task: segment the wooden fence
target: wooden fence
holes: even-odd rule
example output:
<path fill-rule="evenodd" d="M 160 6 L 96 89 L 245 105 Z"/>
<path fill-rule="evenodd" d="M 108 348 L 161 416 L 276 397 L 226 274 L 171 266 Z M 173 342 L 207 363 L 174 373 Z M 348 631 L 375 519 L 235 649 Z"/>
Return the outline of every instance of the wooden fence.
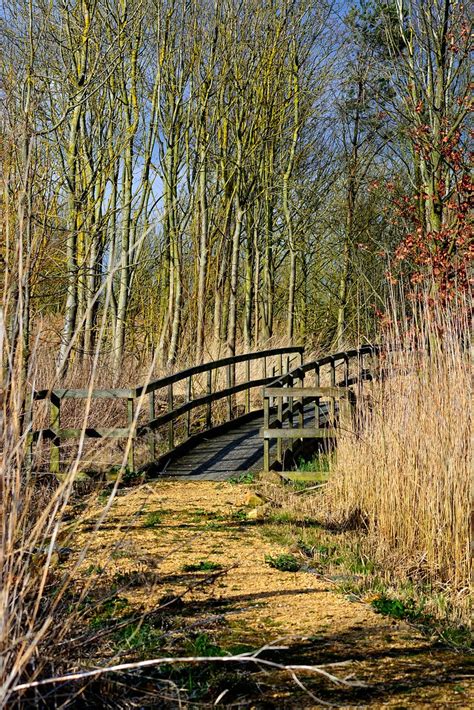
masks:
<path fill-rule="evenodd" d="M 341 430 L 351 429 L 355 404 L 364 379 L 372 379 L 373 365 L 367 368 L 367 358 L 373 359 L 378 356 L 381 348 L 377 346 L 364 346 L 358 349 L 336 353 L 301 365 L 291 371 L 284 374 L 263 389 L 264 422 L 262 432 L 264 447 L 264 470 L 269 470 L 271 464 L 270 457 L 271 440 L 276 440 L 276 462 L 283 467 L 284 460 L 284 440 L 288 442 L 288 448 L 292 451 L 296 441 L 308 438 L 319 440 L 334 441 Z M 306 425 L 308 405 L 314 404 L 313 426 Z M 321 387 L 321 380 L 325 373 L 328 386 Z M 339 369 L 342 369 L 342 377 L 338 379 Z M 355 365 L 354 371 L 351 375 L 351 365 Z"/>
<path fill-rule="evenodd" d="M 222 400 L 226 400 L 226 422 L 237 422 L 242 416 L 235 417 L 234 398 L 238 393 L 245 392 L 244 416 L 248 416 L 252 410 L 251 390 L 271 384 L 277 375 L 281 377 L 290 372 L 296 358 L 299 362 L 299 367 L 303 366 L 304 347 L 293 347 L 270 349 L 253 353 L 234 356 L 195 366 L 131 389 L 57 389 L 36 391 L 33 395 L 33 403 L 43 400 L 49 400 L 49 427 L 31 432 L 32 445 L 42 438 L 50 441 L 50 471 L 55 474 L 60 473 L 62 467 L 61 452 L 61 442 L 68 440 L 78 440 L 82 437 L 94 439 L 131 439 L 127 464 L 130 471 L 135 471 L 135 441 L 142 437 L 148 440 L 150 462 L 155 462 L 157 458 L 155 431 L 167 427 L 167 450 L 160 452 L 160 460 L 176 449 L 175 432 L 176 419 L 186 416 L 185 430 L 187 436 L 180 446 L 193 443 L 196 437 L 216 429 L 212 414 L 212 403 Z M 127 405 L 127 425 L 122 427 L 98 428 L 85 426 L 78 428 L 61 428 L 61 406 L 65 399 L 89 400 L 114 399 L 125 401 Z M 200 432 L 191 432 L 191 412 L 199 407 L 205 410 L 204 425 Z M 206 394 L 194 395 L 194 378 L 206 373 Z M 156 412 L 156 392 L 166 391 L 167 411 Z M 225 374 L 226 387 L 219 389 L 213 388 L 213 375 L 220 371 Z M 175 390 L 178 383 L 184 383 L 185 401 L 176 406 Z M 245 381 L 236 383 L 236 365 L 240 363 L 245 363 Z M 260 361 L 261 376 L 251 379 L 251 362 Z M 138 417 L 145 407 L 148 411 L 147 421 L 139 424 Z M 32 420 L 32 411 L 28 416 Z"/>

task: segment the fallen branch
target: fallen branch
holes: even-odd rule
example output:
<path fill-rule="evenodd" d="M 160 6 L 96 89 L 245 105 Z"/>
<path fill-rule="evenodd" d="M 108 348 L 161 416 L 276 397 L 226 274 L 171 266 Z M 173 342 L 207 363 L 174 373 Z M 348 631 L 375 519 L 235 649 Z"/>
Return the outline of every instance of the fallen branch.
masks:
<path fill-rule="evenodd" d="M 295 679 L 295 673 L 303 671 L 320 675 L 338 686 L 357 687 L 365 687 L 365 684 L 359 681 L 350 681 L 338 677 L 329 672 L 326 668 L 349 665 L 350 661 L 330 663 L 319 666 L 311 665 L 287 665 L 261 658 L 260 654 L 267 650 L 276 650 L 271 646 L 265 646 L 252 653 L 244 653 L 231 656 L 222 656 L 166 657 L 123 663 L 104 668 L 100 668 L 72 673 L 50 678 L 18 684 L 11 689 L 18 692 L 42 686 L 88 679 L 111 673 L 148 668 L 154 666 L 183 664 L 236 663 L 250 663 L 281 671 L 286 671 Z"/>

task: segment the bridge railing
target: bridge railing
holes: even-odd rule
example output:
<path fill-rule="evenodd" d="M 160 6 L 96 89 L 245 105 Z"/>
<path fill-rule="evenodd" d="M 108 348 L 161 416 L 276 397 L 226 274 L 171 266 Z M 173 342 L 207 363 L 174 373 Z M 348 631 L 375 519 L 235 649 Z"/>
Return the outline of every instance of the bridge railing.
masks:
<path fill-rule="evenodd" d="M 287 441 L 287 449 L 292 451 L 296 441 L 308 438 L 319 440 L 334 441 L 340 431 L 351 427 L 356 399 L 360 395 L 363 381 L 372 378 L 372 367 L 367 367 L 367 359 L 377 357 L 381 350 L 380 346 L 365 345 L 360 348 L 336 353 L 301 365 L 273 381 L 270 385 L 263 388 L 263 398 L 264 420 L 262 433 L 264 448 L 264 469 L 269 470 L 271 464 L 270 457 L 271 440 L 276 440 L 276 462 L 282 467 L 284 463 L 284 442 Z M 314 414 L 310 417 L 307 407 L 314 402 Z M 325 386 L 321 385 L 324 378 Z"/>
<path fill-rule="evenodd" d="M 135 444 L 138 439 L 148 440 L 150 462 L 163 462 L 174 450 L 190 444 L 195 438 L 216 429 L 216 423 L 213 419 L 212 403 L 225 400 L 224 422 L 218 422 L 219 427 L 252 414 L 252 402 L 251 391 L 273 383 L 276 375 L 285 376 L 294 366 L 295 358 L 302 367 L 304 348 L 300 346 L 292 346 L 233 356 L 198 365 L 130 389 L 64 389 L 42 390 L 33 392 L 33 402 L 44 400 L 49 401 L 49 427 L 32 431 L 30 437 L 32 444 L 42 439 L 50 441 L 49 468 L 52 474 L 60 473 L 62 465 L 61 456 L 61 443 L 67 440 L 92 439 L 130 439 L 127 465 L 130 471 L 135 471 Z M 63 428 L 61 420 L 63 401 L 72 399 L 90 401 L 107 399 L 125 401 L 127 408 L 127 424 L 120 427 L 95 427 Z M 199 408 L 204 409 L 203 426 L 197 431 L 192 431 L 192 412 Z M 184 439 L 176 446 L 176 421 L 185 416 Z M 205 374 L 205 392 L 196 394 L 195 379 Z M 236 412 L 235 398 L 240 393 L 244 393 L 243 415 Z M 236 366 L 242 363 L 245 369 L 244 380 L 238 383 L 236 375 Z M 162 450 L 157 452 L 156 432 L 162 432 L 166 427 L 166 437 L 161 436 Z M 158 392 L 165 393 L 166 406 L 157 407 L 157 396 Z M 252 373 L 252 363 L 261 368 L 259 377 Z M 225 376 L 225 387 L 218 386 L 218 375 Z M 179 387 L 181 395 L 175 395 Z M 28 415 L 32 421 L 32 412 Z"/>

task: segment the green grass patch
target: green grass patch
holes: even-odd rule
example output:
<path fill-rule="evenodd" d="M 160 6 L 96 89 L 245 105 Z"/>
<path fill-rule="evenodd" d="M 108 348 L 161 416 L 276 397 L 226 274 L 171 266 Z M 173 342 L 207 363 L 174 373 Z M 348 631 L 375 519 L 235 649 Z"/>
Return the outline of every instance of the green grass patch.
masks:
<path fill-rule="evenodd" d="M 217 571 L 222 569 L 222 565 L 208 560 L 202 560 L 197 563 L 183 565 L 182 570 L 186 572 L 198 572 Z"/>
<path fill-rule="evenodd" d="M 133 622 L 118 630 L 113 637 L 115 642 L 120 649 L 133 650 L 147 654 L 152 653 L 163 646 L 165 638 L 163 631 L 159 628 L 156 628 L 152 623 L 146 622 Z"/>
<path fill-rule="evenodd" d="M 153 511 L 148 513 L 143 523 L 143 528 L 154 528 L 162 523 L 162 511 Z"/>
<path fill-rule="evenodd" d="M 118 596 L 114 596 L 99 605 L 94 616 L 90 620 L 90 626 L 95 629 L 99 629 L 107 626 L 118 617 L 120 617 L 129 607 L 129 603 L 126 598 Z"/>
<path fill-rule="evenodd" d="M 215 643 L 213 639 L 207 633 L 198 633 L 195 637 L 187 639 L 186 645 L 186 649 L 190 655 L 195 656 L 207 657 L 218 656 L 223 656 L 227 655 L 223 649 Z"/>
<path fill-rule="evenodd" d="M 231 518 L 233 521 L 242 522 L 247 521 L 248 512 L 242 509 L 238 509 L 240 510 L 234 511 L 232 513 Z"/>
<path fill-rule="evenodd" d="M 326 454 L 320 454 L 309 460 L 300 457 L 297 463 L 297 470 L 300 472 L 308 472 L 324 474 L 329 474 L 333 460 L 333 456 Z"/>
<path fill-rule="evenodd" d="M 277 556 L 265 555 L 265 562 L 271 567 L 276 569 L 280 571 L 289 572 L 296 572 L 300 570 L 301 565 L 297 558 L 293 554 L 289 553 L 283 553 Z"/>
<path fill-rule="evenodd" d="M 256 478 L 256 474 L 251 472 L 247 472 L 239 475 L 230 477 L 228 480 L 229 483 L 234 485 L 239 484 L 251 484 L 255 482 Z"/>

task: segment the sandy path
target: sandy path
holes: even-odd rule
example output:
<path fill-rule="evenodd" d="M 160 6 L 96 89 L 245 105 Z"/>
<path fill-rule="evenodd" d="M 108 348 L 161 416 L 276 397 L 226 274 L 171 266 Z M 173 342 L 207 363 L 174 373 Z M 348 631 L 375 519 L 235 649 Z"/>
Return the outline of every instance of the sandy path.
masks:
<path fill-rule="evenodd" d="M 245 521 L 245 503 L 250 487 L 228 483 L 188 482 L 145 485 L 115 499 L 111 522 L 96 535 L 86 566 L 93 560 L 104 567 L 107 575 L 136 575 L 139 582 L 123 592 L 132 606 L 150 612 L 159 607 L 164 598 L 182 595 L 182 614 L 186 628 L 207 632 L 224 649 L 233 651 L 240 646 L 256 648 L 268 643 L 288 646 L 288 650 L 266 656 L 283 662 L 318 663 L 350 662 L 339 674 L 355 676 L 369 685 L 365 690 L 337 690 L 313 677 L 305 676 L 305 681 L 316 695 L 341 707 L 443 707 L 470 708 L 469 692 L 474 689 L 464 662 L 454 653 L 435 647 L 407 625 L 376 614 L 367 604 L 355 603 L 336 591 L 331 584 L 308 571 L 280 572 L 266 564 L 264 555 L 276 555 L 287 550 L 285 546 L 268 538 L 262 525 Z M 240 707 L 313 708 L 322 706 L 295 687 L 286 674 L 252 674 L 258 681 Z M 230 569 L 210 585 L 188 591 L 189 587 L 213 573 L 209 571 L 186 571 L 184 567 L 204 562 Z M 116 539 L 113 560 L 103 552 L 110 543 L 111 535 Z"/>

